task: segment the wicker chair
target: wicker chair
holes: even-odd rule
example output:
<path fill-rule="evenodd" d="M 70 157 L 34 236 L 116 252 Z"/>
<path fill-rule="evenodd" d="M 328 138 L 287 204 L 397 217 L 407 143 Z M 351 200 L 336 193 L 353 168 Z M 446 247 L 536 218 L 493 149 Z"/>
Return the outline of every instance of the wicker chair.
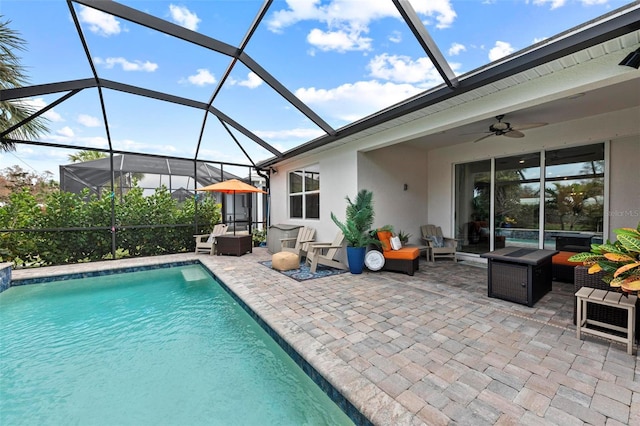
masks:
<path fill-rule="evenodd" d="M 594 304 L 587 304 L 587 317 L 602 322 L 623 327 L 627 326 L 627 311 L 613 307 Z M 602 280 L 604 272 L 589 274 L 587 267 L 580 265 L 574 268 L 574 289 L 576 293 L 580 288 L 585 287 L 595 288 L 605 290 L 611 290 L 611 287 Z M 635 338 L 637 342 L 640 342 L 640 315 L 636 315 L 636 324 L 635 328 L 636 332 Z M 576 324 L 577 310 L 576 298 L 574 297 L 573 323 Z M 640 299 L 636 306 L 636 313 L 640 308 Z"/>

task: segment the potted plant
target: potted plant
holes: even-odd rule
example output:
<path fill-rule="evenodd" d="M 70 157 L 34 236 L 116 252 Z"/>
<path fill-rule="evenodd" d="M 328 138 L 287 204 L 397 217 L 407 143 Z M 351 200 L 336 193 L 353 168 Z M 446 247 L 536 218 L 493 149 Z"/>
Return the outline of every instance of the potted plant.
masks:
<path fill-rule="evenodd" d="M 409 239 L 411 236 L 412 235 L 401 230 L 397 233 L 397 235 L 398 237 L 403 246 L 407 244 L 408 244 Z"/>
<path fill-rule="evenodd" d="M 347 202 L 345 222 L 339 221 L 332 211 L 331 217 L 334 222 L 339 228 L 343 234 L 347 242 L 347 256 L 350 272 L 354 274 L 361 274 L 364 267 L 364 259 L 368 244 L 380 245 L 379 241 L 371 235 L 371 228 L 373 224 L 374 217 L 373 202 L 373 193 L 365 189 L 359 191 L 354 202 L 351 201 L 349 197 L 345 197 Z"/>
<path fill-rule="evenodd" d="M 266 236 L 267 232 L 265 228 L 261 230 L 257 230 L 253 231 L 252 236 L 252 240 L 254 248 L 255 247 L 259 247 L 265 244 L 266 240 Z"/>
<path fill-rule="evenodd" d="M 617 236 L 617 240 L 613 244 L 609 241 L 602 244 L 592 244 L 591 252 L 584 252 L 572 256 L 567 260 L 575 262 L 582 262 L 584 266 L 589 267 L 588 273 L 593 274 L 603 271 L 605 274 L 602 280 L 613 288 L 619 288 L 625 292 L 640 292 L 640 222 L 636 229 L 626 228 L 615 229 L 614 232 Z"/>

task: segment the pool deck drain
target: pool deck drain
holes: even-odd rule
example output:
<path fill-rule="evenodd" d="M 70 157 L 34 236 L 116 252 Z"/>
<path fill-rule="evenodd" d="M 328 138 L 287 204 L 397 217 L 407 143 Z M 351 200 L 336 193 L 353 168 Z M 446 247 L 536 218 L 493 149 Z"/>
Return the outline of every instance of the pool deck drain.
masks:
<path fill-rule="evenodd" d="M 206 266 L 297 351 L 359 410 L 376 425 L 452 424 L 469 425 L 515 424 L 640 424 L 640 368 L 637 355 L 627 355 L 622 345 L 596 338 L 576 339 L 571 317 L 573 310 L 573 285 L 554 282 L 553 289 L 532 308 L 487 297 L 486 270 L 444 260 L 433 263 L 422 262 L 415 276 L 388 272 L 366 272 L 360 275 L 344 274 L 301 282 L 267 269 L 257 262 L 271 259 L 265 248 L 258 248 L 242 257 L 183 254 L 13 271 L 13 279 L 76 273 L 104 268 L 110 269 L 197 259 Z"/>

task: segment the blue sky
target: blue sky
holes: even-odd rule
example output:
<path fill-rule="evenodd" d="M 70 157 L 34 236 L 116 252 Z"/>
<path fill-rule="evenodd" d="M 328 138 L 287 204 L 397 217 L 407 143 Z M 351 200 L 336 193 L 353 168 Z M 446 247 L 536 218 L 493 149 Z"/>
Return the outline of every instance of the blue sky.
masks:
<path fill-rule="evenodd" d="M 443 82 L 390 0 L 352 0 L 312 1 L 275 1 L 248 45 L 245 52 L 336 129 L 438 85 Z M 451 0 L 410 0 L 415 10 L 456 74 L 466 73 L 608 12 L 632 1 L 598 0 L 459 1 Z M 204 102 L 208 101 L 230 62 L 230 58 L 81 5 L 73 3 L 99 77 Z M 65 1 L 2 0 L 0 12 L 27 42 L 27 51 L 21 53 L 22 63 L 28 70 L 31 85 L 93 77 L 91 70 Z M 202 111 L 108 90 L 103 91 L 112 144 L 114 149 L 190 158 L 194 156 L 204 115 Z M 212 105 L 283 152 L 323 134 L 322 130 L 287 102 L 239 61 Z M 231 45 L 239 44 L 263 3 L 252 0 L 203 1 L 124 1 L 120 3 L 201 33 Z M 109 147 L 97 90 L 88 88 L 48 113 L 51 133 L 41 139 L 78 148 Z M 39 173 L 47 169 L 57 175 L 57 164 L 64 164 L 71 151 L 22 145 L 14 154 L 0 153 L 0 169 L 16 164 Z M 199 153 L 201 159 L 249 164 L 245 157 L 214 116 L 209 114 Z M 270 153 L 234 130 L 234 135 L 255 162 L 271 157 Z M 24 100 L 39 106 L 47 105 L 64 94 L 55 94 Z"/>

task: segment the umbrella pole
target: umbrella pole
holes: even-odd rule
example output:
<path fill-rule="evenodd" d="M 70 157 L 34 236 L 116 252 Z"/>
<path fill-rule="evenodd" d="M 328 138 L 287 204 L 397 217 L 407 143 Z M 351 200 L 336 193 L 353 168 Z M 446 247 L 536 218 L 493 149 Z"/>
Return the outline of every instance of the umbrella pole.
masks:
<path fill-rule="evenodd" d="M 236 194 L 234 190 L 232 194 L 233 200 L 232 198 L 233 214 L 233 218 L 234 232 L 233 234 L 235 237 L 236 233 L 236 219 L 237 221 L 235 202 L 235 196 Z"/>

